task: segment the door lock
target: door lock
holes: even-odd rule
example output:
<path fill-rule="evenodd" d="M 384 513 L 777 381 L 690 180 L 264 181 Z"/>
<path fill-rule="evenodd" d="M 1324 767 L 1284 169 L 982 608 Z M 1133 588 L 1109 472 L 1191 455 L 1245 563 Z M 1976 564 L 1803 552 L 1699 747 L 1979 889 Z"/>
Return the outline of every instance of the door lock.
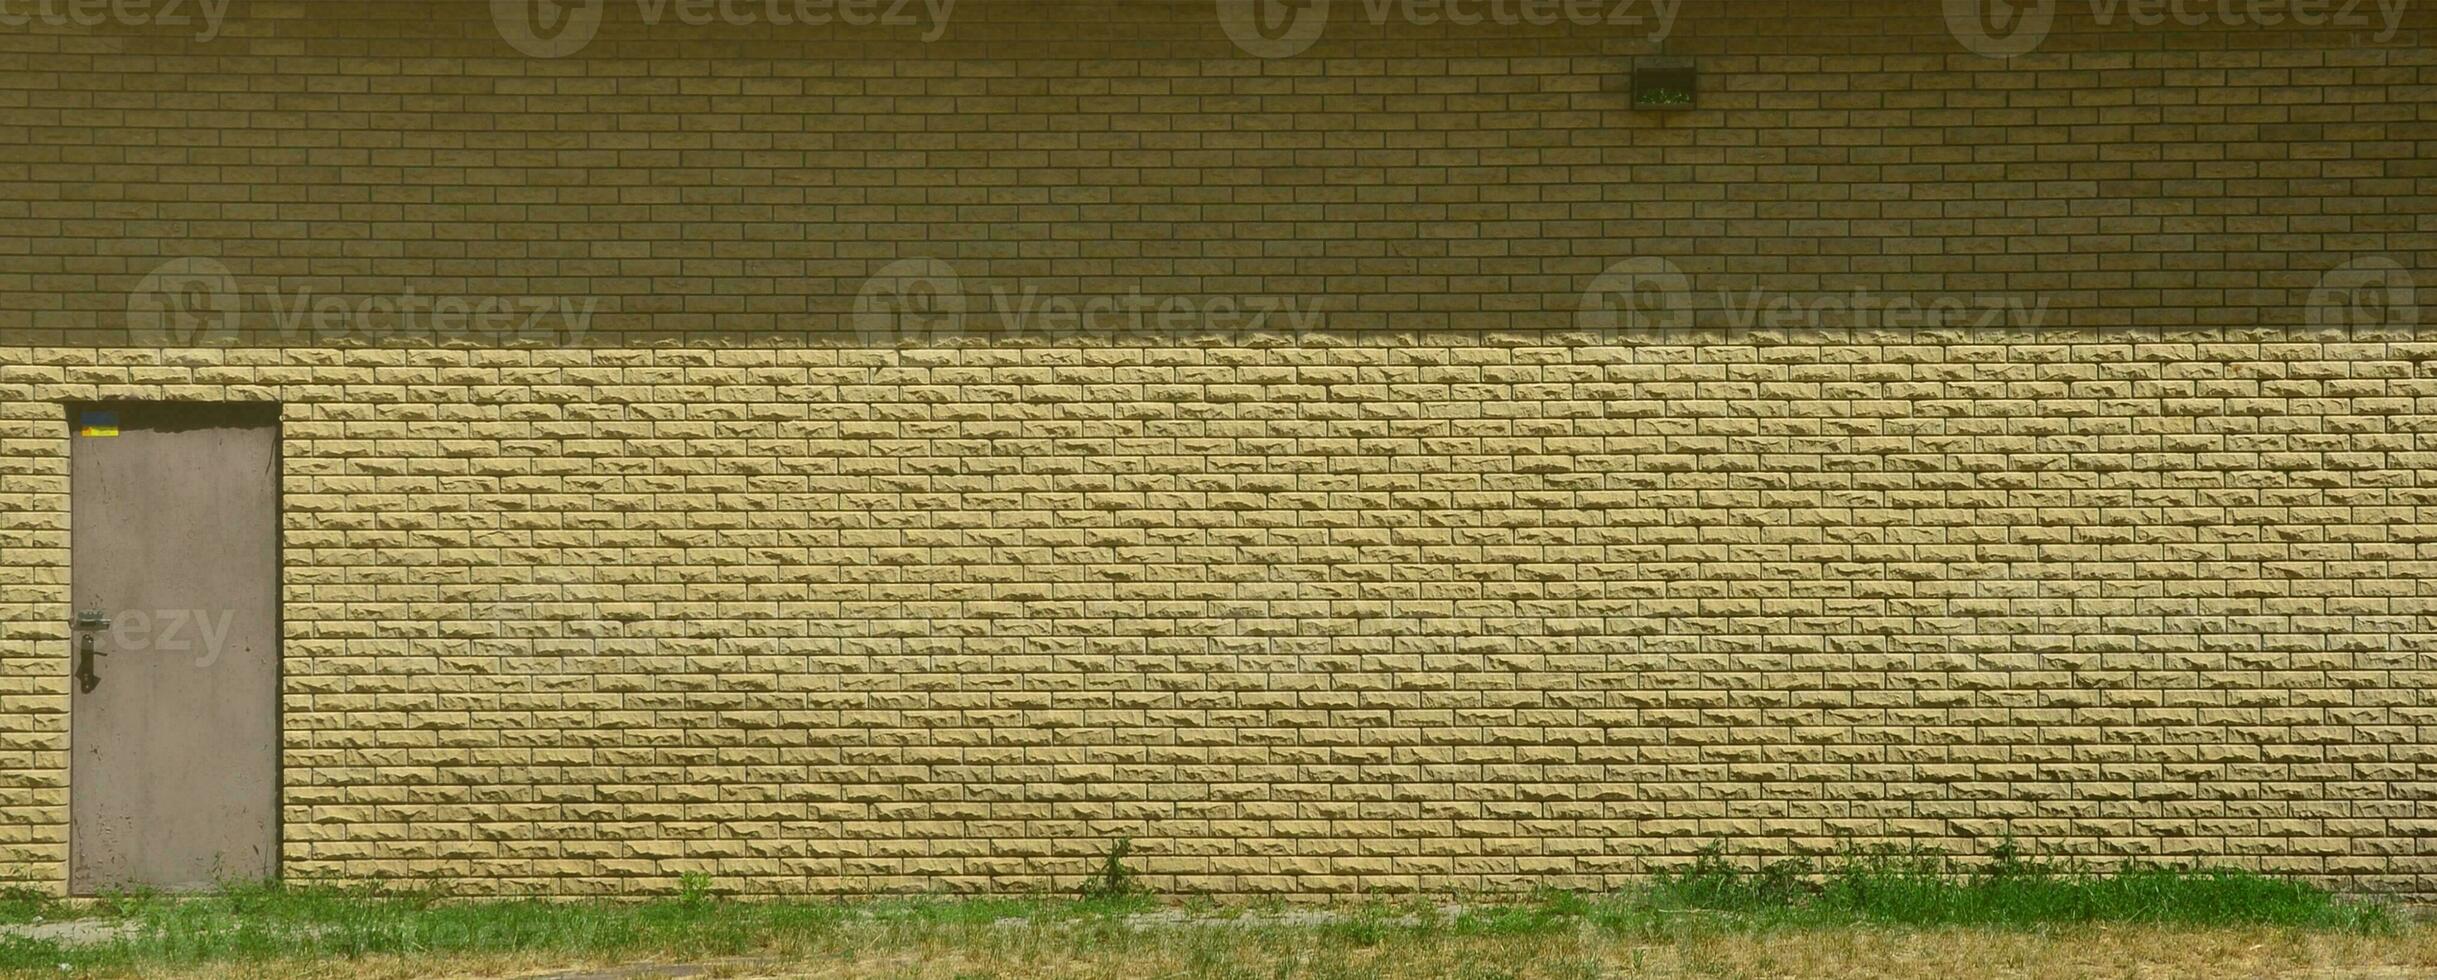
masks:
<path fill-rule="evenodd" d="M 75 676 L 82 692 L 90 693 L 99 685 L 100 678 L 96 670 L 96 658 L 107 655 L 95 648 L 95 637 L 90 631 L 81 636 L 79 663 Z"/>

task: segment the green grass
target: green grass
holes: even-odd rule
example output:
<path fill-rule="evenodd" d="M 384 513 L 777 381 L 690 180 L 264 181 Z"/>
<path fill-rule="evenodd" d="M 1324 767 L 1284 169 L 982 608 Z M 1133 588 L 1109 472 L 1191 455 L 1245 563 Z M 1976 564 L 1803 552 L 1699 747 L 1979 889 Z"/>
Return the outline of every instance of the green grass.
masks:
<path fill-rule="evenodd" d="M 2084 865 L 2028 860 L 2008 841 L 1985 862 L 1973 863 L 1918 852 L 1884 851 L 1849 853 L 1827 863 L 1793 858 L 1742 869 L 1713 847 L 1688 868 L 1661 874 L 1645 898 L 1659 907 L 1712 910 L 1789 924 L 2017 927 L 2070 923 L 2113 923 L 2200 926 L 2265 925 L 2323 929 L 2387 929 L 2395 924 L 2387 906 L 2345 900 L 2301 880 L 2232 869 L 2131 862 L 2104 874 Z"/>
<path fill-rule="evenodd" d="M 345 958 L 377 954 L 550 952 L 581 955 L 642 951 L 685 957 L 736 956 L 767 948 L 776 939 L 832 933 L 849 928 L 950 930 L 1012 919 L 1089 921 L 1108 919 L 1153 907 L 1141 898 L 1077 901 L 1024 899 L 819 901 L 739 901 L 716 898 L 691 884 L 677 897 L 636 901 L 524 899 L 470 900 L 379 887 L 351 888 L 267 884 L 235 886 L 207 896 L 121 895 L 78 908 L 52 900 L 11 899 L 1 908 L 14 923 L 79 920 L 132 925 L 131 937 L 97 945 L 74 946 L 46 939 L 0 938 L 0 969 L 21 970 L 266 960 L 286 957 Z"/>
<path fill-rule="evenodd" d="M 20 923 L 78 918 L 132 926 L 128 936 L 98 945 L 72 946 L 45 939 L 0 938 L 0 970 L 102 970 L 309 958 L 327 960 L 382 954 L 445 955 L 528 953 L 574 956 L 722 957 L 840 945 L 881 949 L 896 941 L 989 936 L 1006 919 L 1054 929 L 1073 944 L 1112 941 L 1130 931 L 1127 916 L 1169 907 L 1132 889 L 1130 875 L 1111 859 L 1088 899 L 745 901 L 716 897 L 708 879 L 688 877 L 678 896 L 639 901 L 467 900 L 397 889 L 256 885 L 202 897 L 122 896 L 74 907 L 23 891 L 0 893 L 0 921 Z M 1975 927 L 2007 929 L 2093 923 L 2196 926 L 2275 926 L 2310 930 L 2387 931 L 2398 925 L 2386 906 L 2347 901 L 2301 881 L 2227 869 L 2134 865 L 2103 873 L 2080 866 L 2032 861 L 2003 846 L 1994 857 L 1973 863 L 1903 852 L 1854 853 L 1823 861 L 1735 862 L 1717 848 L 1633 891 L 1602 895 L 1550 892 L 1522 902 L 1466 905 L 1452 916 L 1429 902 L 1341 907 L 1328 921 L 1258 926 L 1251 931 L 1303 934 L 1356 949 L 1434 936 L 1527 936 L 1592 930 L 1617 936 L 1853 927 Z M 1196 903 L 1186 909 L 1213 918 L 1255 914 L 1258 910 Z"/>
<path fill-rule="evenodd" d="M 55 917 L 63 913 L 63 905 L 58 900 L 20 886 L 0 889 L 0 923 L 21 923 L 39 920 L 47 914 Z"/>

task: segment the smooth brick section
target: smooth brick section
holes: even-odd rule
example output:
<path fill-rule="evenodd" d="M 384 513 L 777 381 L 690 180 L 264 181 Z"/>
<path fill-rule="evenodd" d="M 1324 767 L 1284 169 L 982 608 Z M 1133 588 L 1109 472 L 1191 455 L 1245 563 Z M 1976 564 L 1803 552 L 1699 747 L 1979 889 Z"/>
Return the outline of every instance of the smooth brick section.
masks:
<path fill-rule="evenodd" d="M 1747 853 L 1900 841 L 1976 853 L 2002 833 L 2079 855 L 2226 859 L 2372 889 L 2430 892 L 2437 662 L 2437 333 L 2303 326 L 2321 273 L 2372 256 L 2437 281 L 2437 66 L 2424 9 L 2386 43 L 2335 32 L 2096 25 L 2075 1 L 2045 48 L 2008 64 L 1965 53 L 1928 2 L 1692 0 L 1665 49 L 1703 66 L 1699 110 L 1635 112 L 1621 92 L 1630 57 L 1658 49 L 1627 30 L 1373 26 L 1355 2 L 1305 55 L 1264 62 L 1231 47 L 1206 3 L 963 3 L 936 44 L 915 29 L 643 27 L 625 4 L 581 55 L 528 59 L 501 42 L 486 3 L 239 1 L 213 42 L 161 27 L 12 27 L 0 57 L 0 875 L 64 887 L 68 662 L 65 401 L 100 398 L 272 400 L 285 406 L 285 872 L 293 878 L 433 876 L 473 890 L 662 891 L 693 870 L 757 892 L 1070 888 L 1117 836 L 1132 836 L 1153 888 L 1230 893 L 1612 887 L 1722 837 Z M 1674 261 L 1704 295 L 2003 297 L 2046 306 L 2037 329 L 1581 331 L 1581 295 L 1612 262 L 1651 255 Z M 570 344 L 278 335 L 265 293 L 362 298 L 415 295 L 597 301 L 590 332 Z M 996 317 L 1022 295 L 1299 299 L 1321 321 L 1108 333 Z M 222 262 L 247 295 L 236 344 L 162 346 L 129 335 L 129 296 L 164 259 Z M 913 255 L 955 264 L 970 332 L 875 340 L 848 316 L 867 275 Z"/>

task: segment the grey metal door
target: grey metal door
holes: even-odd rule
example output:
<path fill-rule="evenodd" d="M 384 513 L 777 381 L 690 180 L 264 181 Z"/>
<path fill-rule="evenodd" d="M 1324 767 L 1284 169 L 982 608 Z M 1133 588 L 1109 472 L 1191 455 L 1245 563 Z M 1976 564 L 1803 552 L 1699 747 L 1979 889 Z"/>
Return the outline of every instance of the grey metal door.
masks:
<path fill-rule="evenodd" d="M 192 890 L 220 883 L 267 879 L 276 873 L 278 782 L 278 430 L 276 406 L 124 403 L 69 406 L 71 523 L 70 778 L 70 889 L 79 895 L 134 888 Z"/>

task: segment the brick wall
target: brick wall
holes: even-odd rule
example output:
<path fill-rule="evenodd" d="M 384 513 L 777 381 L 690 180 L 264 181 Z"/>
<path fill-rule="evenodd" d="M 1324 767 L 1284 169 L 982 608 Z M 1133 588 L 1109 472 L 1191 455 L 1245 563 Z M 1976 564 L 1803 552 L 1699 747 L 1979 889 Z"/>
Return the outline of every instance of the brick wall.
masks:
<path fill-rule="evenodd" d="M 0 36 L 0 876 L 61 888 L 67 841 L 66 401 L 103 398 L 277 400 L 284 416 L 284 870 L 291 878 L 432 876 L 471 887 L 610 893 L 670 888 L 687 871 L 763 892 L 1067 888 L 1121 835 L 1156 889 L 1224 892 L 1609 887 L 1723 838 L 1746 854 L 1892 842 L 1979 853 L 2001 834 L 2085 857 L 2211 858 L 2388 890 L 2429 890 L 2437 661 L 2437 345 L 2401 285 L 2437 268 L 2437 60 L 2419 4 L 2396 29 L 2146 25 L 2069 0 L 2038 50 L 2007 61 L 1972 53 L 1929 2 L 1691 0 L 1670 24 L 1422 24 L 1348 0 L 1306 51 L 1254 58 L 1206 3 L 959 2 L 947 24 L 650 24 L 621 0 L 581 51 L 535 58 L 506 43 L 486 2 L 233 2 L 219 26 L 31 21 Z M 1692 58 L 1704 75 L 1691 111 L 1636 110 L 1625 78 L 1655 54 Z"/>

